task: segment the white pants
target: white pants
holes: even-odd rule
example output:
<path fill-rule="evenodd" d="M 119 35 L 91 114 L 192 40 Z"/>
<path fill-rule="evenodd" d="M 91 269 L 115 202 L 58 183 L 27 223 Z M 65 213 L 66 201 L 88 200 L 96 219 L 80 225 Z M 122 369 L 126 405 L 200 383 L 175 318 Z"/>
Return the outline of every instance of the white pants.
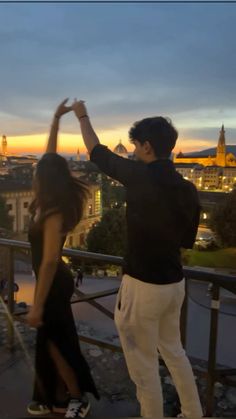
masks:
<path fill-rule="evenodd" d="M 124 274 L 117 298 L 115 313 L 115 319 L 130 376 L 136 385 L 138 399 L 141 404 L 141 416 L 159 418 L 163 417 L 163 401 L 161 383 L 159 374 L 158 349 L 171 375 L 180 399 L 182 412 L 185 417 L 198 418 L 203 416 L 202 410 L 191 366 L 181 343 L 180 332 L 180 312 L 185 293 L 185 280 L 173 284 L 161 285 L 146 283 Z"/>

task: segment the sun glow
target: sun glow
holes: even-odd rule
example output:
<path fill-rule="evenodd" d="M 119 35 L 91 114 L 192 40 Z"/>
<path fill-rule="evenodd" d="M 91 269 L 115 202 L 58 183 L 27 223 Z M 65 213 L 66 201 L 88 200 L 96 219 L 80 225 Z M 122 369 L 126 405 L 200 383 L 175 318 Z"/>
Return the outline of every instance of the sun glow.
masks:
<path fill-rule="evenodd" d="M 8 154 L 20 154 L 25 153 L 29 154 L 40 153 L 44 153 L 48 137 L 48 133 L 41 133 L 43 134 L 38 134 L 15 136 L 7 136 L 7 148 Z M 96 131 L 101 143 L 108 146 L 112 150 L 121 140 L 123 145 L 127 148 L 128 152 L 132 152 L 134 147 L 130 142 L 128 138 L 128 127 L 121 127 L 111 130 Z M 79 148 L 80 153 L 85 153 L 86 151 L 80 132 L 76 134 L 61 132 L 58 136 L 58 152 L 65 153 L 76 154 Z M 209 140 L 200 138 L 201 139 L 182 138 L 180 137 L 177 142 L 174 152 L 177 153 L 180 151 L 187 152 L 195 151 L 205 149 L 214 146 Z"/>
<path fill-rule="evenodd" d="M 7 136 L 7 146 L 8 154 L 23 153 L 44 153 L 45 148 L 47 143 L 48 133 L 44 133 L 40 134 L 36 134 L 17 136 Z M 65 153 L 76 153 L 79 147 L 80 152 L 84 153 L 86 150 L 80 133 L 76 134 L 66 133 L 61 132 L 63 133 L 59 133 L 58 140 L 58 152 Z M 97 134 L 101 142 L 106 145 L 112 150 L 119 142 L 121 138 L 123 144 L 129 151 L 133 151 L 133 147 L 128 140 L 127 129 L 119 129 L 115 130 L 109 130 L 97 132 Z"/>

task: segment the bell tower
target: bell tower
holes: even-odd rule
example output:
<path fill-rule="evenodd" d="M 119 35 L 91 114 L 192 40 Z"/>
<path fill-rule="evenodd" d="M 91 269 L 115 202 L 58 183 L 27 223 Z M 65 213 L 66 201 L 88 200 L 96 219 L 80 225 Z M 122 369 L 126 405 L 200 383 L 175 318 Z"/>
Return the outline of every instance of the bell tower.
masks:
<path fill-rule="evenodd" d="M 225 167 L 226 165 L 226 150 L 225 133 L 224 126 L 222 123 L 222 125 L 219 138 L 217 147 L 216 160 L 216 165 L 219 166 Z"/>
<path fill-rule="evenodd" d="M 7 155 L 7 139 L 5 135 L 3 135 L 2 138 L 2 153 L 3 155 Z"/>

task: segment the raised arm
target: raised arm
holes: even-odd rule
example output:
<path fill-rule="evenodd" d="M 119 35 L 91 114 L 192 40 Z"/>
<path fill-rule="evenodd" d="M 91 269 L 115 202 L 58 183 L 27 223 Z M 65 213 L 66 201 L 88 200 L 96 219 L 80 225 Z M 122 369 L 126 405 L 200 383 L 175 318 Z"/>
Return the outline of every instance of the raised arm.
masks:
<path fill-rule="evenodd" d="M 144 164 L 121 157 L 111 151 L 105 146 L 100 144 L 100 142 L 91 124 L 84 101 L 76 101 L 71 105 L 80 124 L 83 140 L 87 149 L 90 154 L 90 158 L 99 168 L 102 171 L 107 175 L 117 180 L 124 185 L 127 186 L 132 183 L 136 183 L 143 178 L 143 173 L 146 169 Z"/>
<path fill-rule="evenodd" d="M 82 136 L 86 147 L 89 153 L 91 153 L 93 149 L 96 145 L 100 143 L 100 142 L 90 122 L 90 121 L 86 107 L 84 103 L 84 101 L 75 101 L 72 105 L 72 109 L 74 110 L 75 114 L 79 121 L 81 129 Z"/>
<path fill-rule="evenodd" d="M 50 131 L 47 145 L 45 153 L 56 153 L 57 151 L 57 140 L 59 125 L 60 119 L 62 115 L 72 110 L 71 106 L 65 106 L 68 100 L 68 98 L 64 100 L 63 100 L 57 108 L 55 113 L 53 117 L 52 123 Z"/>

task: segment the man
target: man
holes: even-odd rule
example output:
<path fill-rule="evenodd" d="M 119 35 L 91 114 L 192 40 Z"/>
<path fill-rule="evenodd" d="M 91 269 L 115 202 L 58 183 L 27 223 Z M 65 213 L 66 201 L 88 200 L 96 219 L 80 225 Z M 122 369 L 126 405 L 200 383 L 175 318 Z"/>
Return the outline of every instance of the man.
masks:
<path fill-rule="evenodd" d="M 118 294 L 115 312 L 115 319 L 131 379 L 136 383 L 138 401 L 141 403 L 141 416 L 161 418 L 163 414 L 163 403 L 158 361 L 157 348 L 170 371 L 180 399 L 182 414 L 187 417 L 202 417 L 202 411 L 192 369 L 181 343 L 180 334 L 180 313 L 185 291 L 180 251 L 181 247 L 191 248 L 195 240 L 199 219 L 200 207 L 196 187 L 179 175 L 169 157 L 179 135 L 169 120 L 162 117 L 146 118 L 134 124 L 129 133 L 130 138 L 135 147 L 134 154 L 139 161 L 134 161 L 117 156 L 100 143 L 91 125 L 87 111 L 83 101 L 77 101 L 72 107 L 80 123 L 83 138 L 91 159 L 104 173 L 122 183 L 127 189 L 127 225 L 128 239 L 122 283 Z"/>
<path fill-rule="evenodd" d="M 76 284 L 76 288 L 80 287 L 78 286 L 81 285 L 82 285 L 83 278 L 83 274 L 80 268 L 77 270 Z"/>

